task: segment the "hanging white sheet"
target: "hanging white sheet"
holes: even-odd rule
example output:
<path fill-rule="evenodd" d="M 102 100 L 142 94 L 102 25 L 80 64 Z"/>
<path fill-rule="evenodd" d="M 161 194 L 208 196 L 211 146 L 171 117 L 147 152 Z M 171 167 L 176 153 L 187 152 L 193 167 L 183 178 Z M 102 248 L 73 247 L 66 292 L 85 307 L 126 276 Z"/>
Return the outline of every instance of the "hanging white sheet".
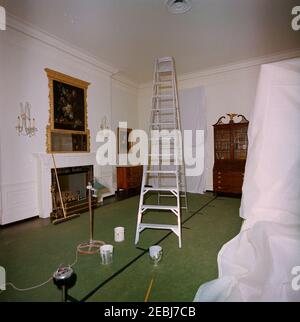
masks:
<path fill-rule="evenodd" d="M 179 90 L 179 101 L 182 130 L 193 130 L 193 141 L 191 145 L 185 144 L 186 153 L 185 157 L 187 157 L 187 153 L 191 155 L 195 158 L 196 156 L 196 150 L 199 151 L 198 154 L 195 166 L 197 170 L 192 166 L 188 166 L 186 161 L 186 168 L 194 169 L 197 175 L 186 176 L 187 186 L 187 191 L 194 193 L 203 193 L 205 190 L 205 178 L 204 174 L 205 156 L 206 119 L 205 106 L 205 95 L 203 87 L 197 87 L 195 88 Z M 199 140 L 196 140 L 196 131 L 203 131 L 199 136 Z"/>
<path fill-rule="evenodd" d="M 255 107 L 250 119 L 248 156 L 246 165 L 240 216 L 245 219 L 240 234 L 223 246 L 218 256 L 219 278 L 200 287 L 195 297 L 194 301 L 300 301 L 300 58 L 270 64 L 262 65 Z"/>

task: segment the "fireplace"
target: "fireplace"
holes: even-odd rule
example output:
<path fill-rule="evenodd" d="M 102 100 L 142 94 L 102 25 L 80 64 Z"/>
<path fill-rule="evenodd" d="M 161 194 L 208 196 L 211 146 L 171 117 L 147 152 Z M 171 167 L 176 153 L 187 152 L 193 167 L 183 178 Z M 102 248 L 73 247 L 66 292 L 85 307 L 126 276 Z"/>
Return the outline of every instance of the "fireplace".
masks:
<path fill-rule="evenodd" d="M 93 165 L 89 165 L 85 166 L 78 166 L 62 168 L 57 168 L 57 174 L 60 187 L 61 191 L 61 196 L 60 196 L 55 173 L 55 169 L 51 169 L 51 183 L 52 207 L 51 220 L 57 219 L 63 217 L 63 212 L 61 202 L 61 198 L 62 198 L 66 213 L 67 216 L 72 214 L 79 213 L 87 211 L 89 206 L 88 195 L 88 190 L 86 189 L 88 182 L 92 182 L 94 177 L 93 170 Z M 94 208 L 97 204 L 97 198 L 92 198 L 92 204 Z"/>
<path fill-rule="evenodd" d="M 40 218 L 49 218 L 53 210 L 53 196 L 51 192 L 52 186 L 52 170 L 54 167 L 53 160 L 51 154 L 43 153 L 34 153 L 33 156 L 36 161 L 36 191 L 37 213 Z M 60 169 L 62 168 L 88 166 L 93 165 L 93 177 L 95 178 L 109 188 L 109 193 L 99 193 L 98 204 L 100 204 L 104 195 L 114 195 L 112 167 L 100 167 L 96 161 L 96 155 L 95 151 L 90 153 L 62 153 L 54 155 L 57 168 Z"/>

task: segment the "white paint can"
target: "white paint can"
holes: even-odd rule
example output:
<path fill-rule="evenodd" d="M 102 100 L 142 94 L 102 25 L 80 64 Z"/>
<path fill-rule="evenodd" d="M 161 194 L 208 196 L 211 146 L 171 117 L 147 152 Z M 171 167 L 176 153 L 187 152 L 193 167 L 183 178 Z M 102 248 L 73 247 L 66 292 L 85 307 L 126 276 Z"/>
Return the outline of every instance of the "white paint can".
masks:
<path fill-rule="evenodd" d="M 123 242 L 125 238 L 124 234 L 125 232 L 125 228 L 123 227 L 115 227 L 114 230 L 114 238 L 115 242 Z"/>
<path fill-rule="evenodd" d="M 107 265 L 112 263 L 113 261 L 113 246 L 111 245 L 106 244 L 100 247 L 100 251 L 101 261 L 103 265 Z"/>

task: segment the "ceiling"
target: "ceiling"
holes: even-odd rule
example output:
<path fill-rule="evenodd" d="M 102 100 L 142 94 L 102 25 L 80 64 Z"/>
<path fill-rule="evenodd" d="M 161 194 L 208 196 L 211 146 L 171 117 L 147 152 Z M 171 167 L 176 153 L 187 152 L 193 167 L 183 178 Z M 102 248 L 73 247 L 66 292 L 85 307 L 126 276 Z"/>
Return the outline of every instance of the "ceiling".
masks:
<path fill-rule="evenodd" d="M 117 68 L 121 73 L 139 84 L 152 80 L 154 58 L 162 56 L 171 56 L 175 58 L 178 74 L 188 73 L 245 60 L 300 47 L 300 32 L 293 31 L 291 27 L 291 9 L 297 4 L 298 0 L 192 0 L 192 9 L 187 13 L 174 15 L 170 14 L 165 7 L 166 0 L 0 0 L 0 4 L 4 5 L 8 12 L 30 23 L 72 45 L 80 48 L 85 52 Z"/>

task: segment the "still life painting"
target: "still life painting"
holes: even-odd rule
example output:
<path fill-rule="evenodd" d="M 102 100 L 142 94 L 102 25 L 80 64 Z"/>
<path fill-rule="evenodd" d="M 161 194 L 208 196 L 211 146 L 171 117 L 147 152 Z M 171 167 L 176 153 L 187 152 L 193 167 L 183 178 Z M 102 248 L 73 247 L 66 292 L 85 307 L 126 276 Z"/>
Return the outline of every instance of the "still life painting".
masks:
<path fill-rule="evenodd" d="M 53 81 L 54 103 L 54 128 L 57 129 L 79 131 L 85 131 L 85 110 L 84 93 L 84 89 L 69 85 L 58 81 Z"/>

